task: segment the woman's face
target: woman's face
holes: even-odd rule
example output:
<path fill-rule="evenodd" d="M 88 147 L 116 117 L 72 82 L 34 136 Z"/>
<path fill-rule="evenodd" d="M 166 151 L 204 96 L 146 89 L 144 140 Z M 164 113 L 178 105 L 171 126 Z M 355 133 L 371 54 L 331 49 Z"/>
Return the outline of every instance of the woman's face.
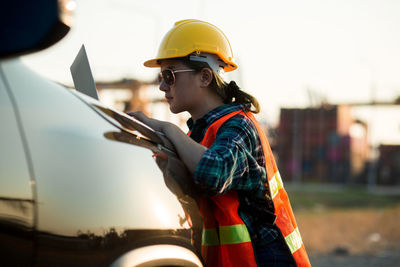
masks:
<path fill-rule="evenodd" d="M 160 84 L 159 89 L 165 93 L 165 98 L 169 105 L 171 112 L 175 113 L 179 113 L 185 111 L 191 112 L 192 110 L 196 110 L 196 107 L 202 102 L 199 101 L 200 93 L 199 74 L 193 71 L 187 71 L 183 72 L 178 72 L 174 73 L 175 81 L 172 85 L 168 85 L 162 78 Z M 187 70 L 191 69 L 185 65 L 180 61 L 176 60 L 166 60 L 161 62 L 161 72 L 167 69 L 174 71 Z"/>

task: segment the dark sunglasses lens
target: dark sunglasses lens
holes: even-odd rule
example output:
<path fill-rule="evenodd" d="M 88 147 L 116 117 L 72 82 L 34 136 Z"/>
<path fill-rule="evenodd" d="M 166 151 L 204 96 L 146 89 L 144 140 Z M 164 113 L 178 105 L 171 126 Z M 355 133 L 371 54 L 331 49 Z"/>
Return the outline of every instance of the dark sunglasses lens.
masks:
<path fill-rule="evenodd" d="M 162 78 L 164 79 L 165 83 L 169 85 L 173 85 L 175 81 L 174 75 L 172 71 L 170 70 L 165 70 L 163 71 L 162 72 Z"/>

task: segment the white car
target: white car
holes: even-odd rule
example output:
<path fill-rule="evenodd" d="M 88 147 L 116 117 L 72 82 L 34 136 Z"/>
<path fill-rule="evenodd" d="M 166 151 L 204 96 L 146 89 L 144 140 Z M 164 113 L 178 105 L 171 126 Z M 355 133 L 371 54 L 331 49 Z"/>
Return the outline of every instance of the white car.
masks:
<path fill-rule="evenodd" d="M 59 19 L 57 1 L 28 1 L 14 0 L 2 7 L 11 23 L 7 25 L 2 24 L 0 34 L 8 38 L 5 45 L 2 39 L 0 68 L 0 266 L 7 266 L 170 266 L 202 266 L 198 246 L 192 241 L 194 229 L 202 227 L 193 214 L 191 229 L 186 218 L 196 207 L 191 204 L 192 199 L 188 197 L 177 176 L 168 175 L 168 171 L 161 172 L 152 156 L 154 152 L 160 153 L 179 164 L 171 147 L 151 131 L 123 114 L 104 106 L 96 100 L 42 78 L 25 66 L 18 58 L 19 54 L 44 48 L 59 40 L 69 30 Z M 20 14 L 31 14 L 34 18 L 26 23 L 26 28 L 22 27 Z M 37 27 L 31 21 L 40 21 L 36 16 L 50 19 Z M 28 41 L 35 33 L 40 33 L 42 40 Z M 15 30 L 20 31 L 14 35 L 9 33 Z M 19 26 L 13 29 L 17 20 Z"/>

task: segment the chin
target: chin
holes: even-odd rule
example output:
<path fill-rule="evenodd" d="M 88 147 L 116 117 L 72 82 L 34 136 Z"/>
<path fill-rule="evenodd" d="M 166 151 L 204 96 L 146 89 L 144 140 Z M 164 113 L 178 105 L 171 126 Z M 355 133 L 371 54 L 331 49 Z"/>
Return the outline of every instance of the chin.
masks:
<path fill-rule="evenodd" d="M 180 108 L 175 106 L 170 105 L 170 106 L 169 108 L 172 113 L 177 114 L 182 112 L 185 111 Z"/>

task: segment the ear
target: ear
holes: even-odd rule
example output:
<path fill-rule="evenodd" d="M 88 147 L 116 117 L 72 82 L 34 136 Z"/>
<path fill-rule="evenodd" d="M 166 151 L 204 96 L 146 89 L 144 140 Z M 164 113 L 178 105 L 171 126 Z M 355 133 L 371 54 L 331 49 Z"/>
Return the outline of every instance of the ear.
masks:
<path fill-rule="evenodd" d="M 212 71 L 208 68 L 204 68 L 201 70 L 200 77 L 201 87 L 207 87 L 211 84 L 213 76 L 213 75 Z"/>

